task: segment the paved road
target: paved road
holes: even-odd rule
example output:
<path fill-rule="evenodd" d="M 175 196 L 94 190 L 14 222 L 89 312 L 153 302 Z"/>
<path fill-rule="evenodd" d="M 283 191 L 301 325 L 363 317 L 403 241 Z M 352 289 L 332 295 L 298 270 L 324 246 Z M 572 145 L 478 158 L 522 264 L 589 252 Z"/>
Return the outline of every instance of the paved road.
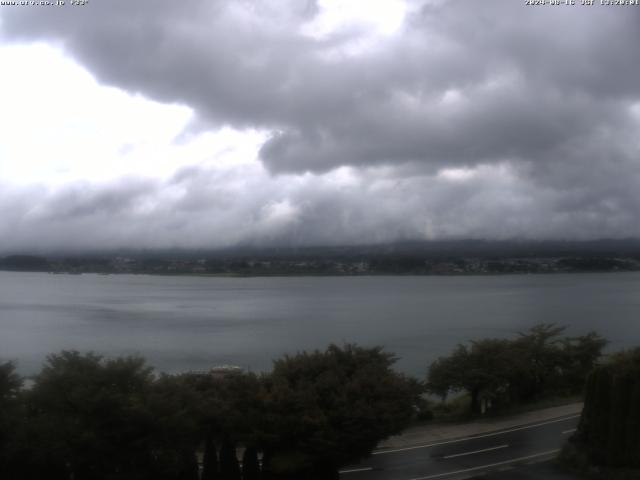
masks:
<path fill-rule="evenodd" d="M 511 469 L 501 471 L 491 472 L 474 476 L 471 480 L 583 480 L 585 478 L 574 473 L 563 471 L 557 466 L 555 462 L 549 461 L 527 465 L 517 465 Z"/>
<path fill-rule="evenodd" d="M 575 431 L 580 415 L 570 415 L 533 424 L 523 425 L 470 437 L 407 447 L 375 451 L 371 456 L 359 464 L 343 468 L 340 479 L 349 480 L 458 480 L 480 475 L 489 472 L 498 471 L 553 458 L 571 433 Z"/>

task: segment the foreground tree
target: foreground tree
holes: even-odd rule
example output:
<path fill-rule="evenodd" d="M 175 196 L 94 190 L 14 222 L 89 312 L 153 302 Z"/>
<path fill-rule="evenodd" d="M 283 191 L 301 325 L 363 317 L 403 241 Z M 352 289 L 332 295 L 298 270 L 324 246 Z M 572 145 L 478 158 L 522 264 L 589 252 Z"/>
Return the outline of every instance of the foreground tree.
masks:
<path fill-rule="evenodd" d="M 245 449 L 243 456 L 242 467 L 242 476 L 243 480 L 260 480 L 260 471 L 258 457 L 258 450 L 254 447 L 250 446 Z"/>
<path fill-rule="evenodd" d="M 152 429 L 152 420 L 145 408 L 145 394 L 152 381 L 151 370 L 142 359 L 130 357 L 105 361 L 98 355 L 66 351 L 56 355 L 49 356 L 43 370 L 34 378 L 34 384 L 26 399 L 29 412 L 29 425 L 33 444 L 30 466 L 35 469 L 34 477 L 51 478 L 52 472 L 66 472 L 66 476 L 81 480 L 94 480 L 125 472 L 135 476 L 129 478 L 143 478 L 149 473 L 151 460 L 149 440 Z"/>
<path fill-rule="evenodd" d="M 482 404 L 489 401 L 496 402 L 502 400 L 509 387 L 509 381 L 513 376 L 513 347 L 507 340 L 495 339 L 486 339 L 472 342 L 470 346 L 459 345 L 450 357 L 442 357 L 430 365 L 428 376 L 428 387 L 431 392 L 440 395 L 444 400 L 449 392 L 465 391 L 469 393 L 471 401 L 470 408 L 471 413 L 477 414 L 482 412 Z"/>
<path fill-rule="evenodd" d="M 513 347 L 512 356 L 509 361 L 514 365 L 514 374 L 510 380 L 510 399 L 517 402 L 525 402 L 534 400 L 539 397 L 548 389 L 557 390 L 561 383 L 560 379 L 565 360 L 561 346 L 562 342 L 560 335 L 566 329 L 552 324 L 539 324 L 524 332 L 519 333 L 519 337 L 511 342 Z"/>
<path fill-rule="evenodd" d="M 595 369 L 589 376 L 587 384 L 585 402 L 579 426 L 576 433 L 572 438 L 568 450 L 574 450 L 573 455 L 583 455 L 588 464 L 604 467 L 627 468 L 635 469 L 635 475 L 627 478 L 637 478 L 640 474 L 640 348 L 612 356 L 609 362 Z M 565 457 L 570 456 L 565 448 Z M 607 478 L 608 473 L 604 473 L 602 478 Z"/>
<path fill-rule="evenodd" d="M 0 478 L 8 478 L 19 471 L 23 467 L 17 459 L 20 448 L 20 443 L 22 442 L 23 426 L 22 420 L 23 412 L 20 403 L 20 396 L 22 384 L 22 378 L 16 373 L 14 364 L 10 362 L 0 363 Z"/>
<path fill-rule="evenodd" d="M 327 350 L 288 356 L 274 362 L 273 372 L 265 381 L 265 400 L 266 422 L 263 442 L 268 452 L 266 456 L 267 470 L 281 478 L 336 478 L 338 467 L 368 455 L 380 440 L 399 432 L 410 423 L 420 392 L 416 384 L 391 369 L 395 356 L 383 352 L 381 348 L 363 348 L 352 345 L 341 347 L 331 345 Z"/>
<path fill-rule="evenodd" d="M 2 479 L 13 480 L 196 480 L 199 475 L 195 453 L 204 444 L 204 465 L 201 480 L 217 478 L 240 480 L 241 476 L 235 445 L 245 447 L 242 474 L 246 480 L 259 478 L 336 479 L 338 467 L 368 454 L 380 440 L 403 429 L 414 415 L 421 391 L 419 384 L 391 370 L 395 358 L 378 348 L 369 349 L 348 345 L 342 348 L 331 346 L 324 352 L 305 353 L 276 360 L 272 373 L 260 377 L 239 372 L 213 372 L 155 376 L 141 358 L 106 359 L 98 355 L 68 351 L 50 356 L 29 390 L 20 390 L 21 381 L 11 364 L 0 364 L 0 472 Z M 259 468 L 257 448 L 264 452 L 264 470 Z M 215 443 L 222 446 L 218 460 Z"/>
<path fill-rule="evenodd" d="M 582 336 L 567 338 L 562 340 L 563 363 L 562 369 L 563 373 L 562 378 L 565 386 L 569 392 L 581 391 L 585 384 L 587 377 L 597 364 L 602 354 L 604 348 L 608 342 L 597 333 L 592 331 Z"/>
<path fill-rule="evenodd" d="M 469 346 L 460 344 L 448 357 L 441 357 L 431 364 L 428 374 L 427 387 L 431 393 L 441 396 L 444 400 L 449 393 L 466 392 L 470 397 L 470 413 L 475 414 L 482 413 L 484 403 L 500 404 L 528 402 L 547 395 L 573 394 L 582 391 L 587 374 L 594 366 L 607 342 L 594 331 L 580 337 L 560 337 L 565 328 L 550 324 L 540 324 L 512 339 L 486 339 L 470 342 Z"/>
<path fill-rule="evenodd" d="M 220 449 L 220 478 L 223 480 L 241 480 L 241 475 L 240 468 L 236 452 L 236 446 L 229 438 L 225 438 Z"/>
<path fill-rule="evenodd" d="M 219 480 L 218 465 L 218 461 L 215 443 L 210 433 L 206 438 L 204 447 L 203 460 L 202 480 Z"/>
<path fill-rule="evenodd" d="M 200 480 L 198 462 L 197 458 L 195 454 L 192 450 L 188 450 L 183 453 L 181 461 L 181 467 L 180 472 L 178 476 L 178 480 Z"/>

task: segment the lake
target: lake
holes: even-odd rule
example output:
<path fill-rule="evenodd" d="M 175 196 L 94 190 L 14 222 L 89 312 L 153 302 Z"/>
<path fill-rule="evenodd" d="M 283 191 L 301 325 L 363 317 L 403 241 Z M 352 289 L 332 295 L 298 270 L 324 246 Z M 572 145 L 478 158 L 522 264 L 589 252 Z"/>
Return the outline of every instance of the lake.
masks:
<path fill-rule="evenodd" d="M 457 343 L 477 338 L 511 336 L 539 322 L 551 322 L 568 326 L 568 334 L 580 334 L 594 329 L 611 341 L 610 350 L 640 344 L 640 273 L 471 276 L 281 277 L 236 278 L 127 275 L 64 275 L 0 272 L 0 360 L 17 360 L 19 369 L 24 374 L 36 372 L 47 354 L 64 349 L 90 350 L 109 355 L 142 354 L 160 371 L 202 370 L 219 364 L 234 364 L 256 371 L 269 369 L 272 359 L 286 353 L 325 347 L 329 343 L 355 342 L 364 346 L 382 345 L 399 356 L 397 369 L 423 377 L 430 361 L 450 351 Z"/>

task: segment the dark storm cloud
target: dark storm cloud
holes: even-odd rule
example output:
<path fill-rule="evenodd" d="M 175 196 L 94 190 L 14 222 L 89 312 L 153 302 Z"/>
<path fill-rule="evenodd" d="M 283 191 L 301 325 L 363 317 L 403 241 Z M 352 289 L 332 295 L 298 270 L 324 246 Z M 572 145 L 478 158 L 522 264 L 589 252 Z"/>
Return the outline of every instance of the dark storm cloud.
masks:
<path fill-rule="evenodd" d="M 1 32 L 5 41 L 44 41 L 58 43 L 101 81 L 162 101 L 189 104 L 203 126 L 257 127 L 272 132 L 259 154 L 267 169 L 279 177 L 233 170 L 209 170 L 196 167 L 178 172 L 167 184 L 132 185 L 93 192 L 74 186 L 44 201 L 54 203 L 47 215 L 87 221 L 105 216 L 129 226 L 109 234 L 120 242 L 205 244 L 229 244 L 240 241 L 349 242 L 460 236 L 566 238 L 640 235 L 640 142 L 640 7 L 527 7 L 511 0 L 414 2 L 400 33 L 373 41 L 358 29 L 345 29 L 319 39 L 303 35 L 300 30 L 320 12 L 314 1 L 265 2 L 140 1 L 112 0 L 92 3 L 88 8 L 16 8 L 2 10 Z M 354 168 L 355 186 L 332 186 L 330 171 L 345 164 Z M 466 178 L 462 181 L 438 176 L 452 167 Z M 147 227 L 137 228 L 136 218 Z M 313 177 L 296 174 L 315 172 Z"/>
<path fill-rule="evenodd" d="M 340 165 L 394 164 L 415 161 L 434 168 L 506 160 L 551 161 L 568 142 L 587 137 L 605 127 L 615 129 L 628 124 L 626 104 L 640 97 L 640 52 L 633 46 L 640 43 L 640 9 L 603 7 L 531 8 L 506 0 L 475 3 L 453 0 L 426 5 L 409 16 L 401 33 L 360 54 L 343 53 L 344 46 L 359 39 L 360 31 L 344 32 L 318 40 L 302 35 L 299 29 L 319 11 L 313 2 L 188 2 L 115 0 L 95 3 L 89 8 L 43 10 L 18 8 L 3 13 L 5 39 L 56 41 L 97 75 L 98 79 L 163 101 L 187 103 L 209 122 L 274 129 L 275 133 L 262 149 L 262 158 L 272 171 L 325 171 Z M 579 153 L 594 162 L 590 152 Z"/>

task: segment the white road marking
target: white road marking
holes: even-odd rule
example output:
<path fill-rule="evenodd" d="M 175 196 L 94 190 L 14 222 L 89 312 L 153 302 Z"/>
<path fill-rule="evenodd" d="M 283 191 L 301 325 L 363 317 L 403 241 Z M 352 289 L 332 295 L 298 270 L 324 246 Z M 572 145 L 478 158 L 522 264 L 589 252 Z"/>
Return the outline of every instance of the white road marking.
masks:
<path fill-rule="evenodd" d="M 466 469 L 448 472 L 421 477 L 414 478 L 410 480 L 425 480 L 443 477 L 453 475 L 476 471 L 490 468 L 531 459 L 549 455 L 554 454 L 560 451 L 560 449 L 556 449 L 548 451 L 523 457 L 516 458 L 509 460 Z"/>
<path fill-rule="evenodd" d="M 340 470 L 339 473 L 341 474 L 354 473 L 359 472 L 370 471 L 374 469 L 371 467 L 364 467 L 362 468 L 351 469 L 345 470 Z"/>
<path fill-rule="evenodd" d="M 572 429 L 566 430 L 561 432 L 562 434 L 563 435 L 564 435 L 575 432 L 578 429 L 574 428 Z"/>
<path fill-rule="evenodd" d="M 506 444 L 502 445 L 469 452 L 462 453 L 449 455 L 441 457 L 444 459 L 449 459 L 464 456 L 480 453 L 497 450 L 500 449 L 507 448 L 510 446 Z"/>
<path fill-rule="evenodd" d="M 378 451 L 372 452 L 372 455 L 380 455 L 412 450 L 426 448 L 472 440 L 477 439 L 490 437 L 513 432 L 543 426 L 550 424 L 557 423 L 580 417 L 580 414 L 539 423 L 537 424 L 522 426 L 500 431 L 475 436 L 471 436 L 457 439 L 434 443 L 414 446 L 387 450 Z"/>

